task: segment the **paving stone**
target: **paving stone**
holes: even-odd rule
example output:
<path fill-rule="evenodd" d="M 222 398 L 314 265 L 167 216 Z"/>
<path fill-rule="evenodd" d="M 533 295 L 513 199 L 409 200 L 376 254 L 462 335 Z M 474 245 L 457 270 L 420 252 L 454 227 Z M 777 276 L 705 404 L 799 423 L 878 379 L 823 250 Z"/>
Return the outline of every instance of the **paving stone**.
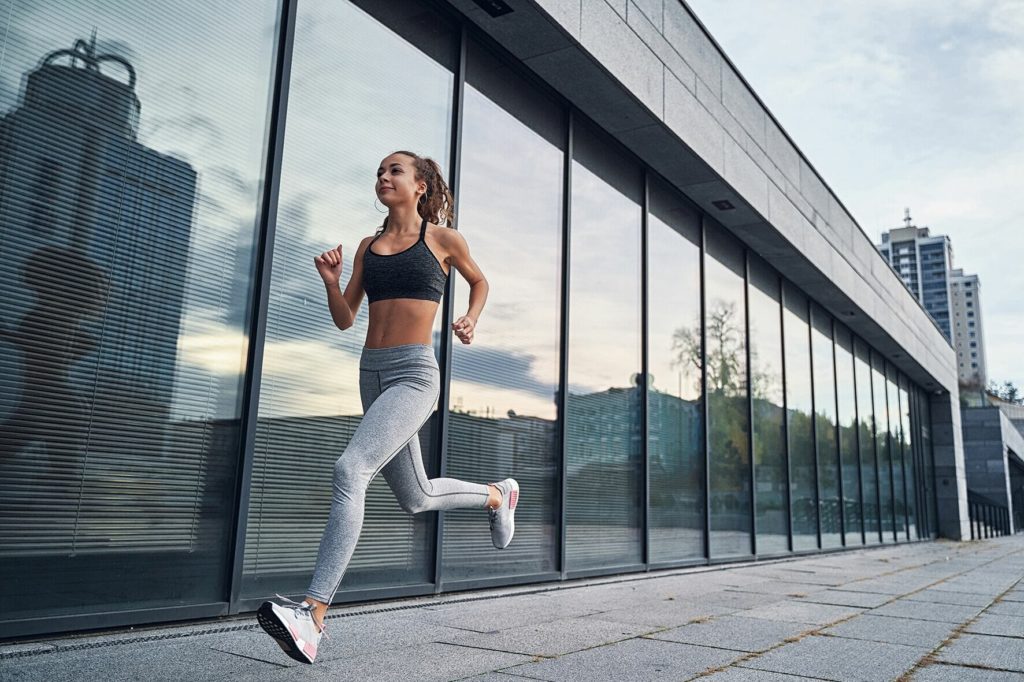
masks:
<path fill-rule="evenodd" d="M 570 599 L 554 599 L 541 595 L 524 595 L 524 596 L 449 605 L 441 608 L 419 611 L 419 617 L 424 621 L 440 625 L 484 632 L 489 632 L 511 627 L 550 621 L 600 612 L 597 602 L 604 601 L 609 609 L 620 602 L 612 597 L 601 600 L 591 599 L 584 603 L 574 602 Z M 502 619 L 495 618 L 497 613 L 502 613 Z"/>
<path fill-rule="evenodd" d="M 979 666 L 1004 670 L 1024 672 L 1024 640 L 984 635 L 963 634 L 938 652 L 937 659 L 944 662 Z"/>
<path fill-rule="evenodd" d="M 515 666 L 503 671 L 554 682 L 570 681 L 575 682 L 582 679 L 611 680 L 618 682 L 653 682 L 659 680 L 677 680 L 691 677 L 706 670 L 728 664 L 742 654 L 734 651 L 640 638 L 629 640 L 612 645 L 591 649 L 536 663 Z"/>
<path fill-rule="evenodd" d="M 316 665 L 289 669 L 266 676 L 272 680 L 355 680 L 415 680 L 419 682 L 441 682 L 468 677 L 523 663 L 530 660 L 531 656 L 437 643 L 429 643 L 400 650 L 396 655 L 372 654 L 324 662 L 317 661 Z"/>
<path fill-rule="evenodd" d="M 1000 601 L 987 608 L 986 613 L 1005 615 L 1012 616 L 1024 617 L 1024 602 L 1008 601 Z"/>
<path fill-rule="evenodd" d="M 723 671 L 699 678 L 701 682 L 712 680 L 716 682 L 794 682 L 805 681 L 813 678 L 739 667 L 730 667 Z M 504 682 L 513 682 L 506 679 Z"/>
<path fill-rule="evenodd" d="M 801 675 L 841 681 L 850 680 L 893 680 L 914 666 L 920 658 L 928 653 L 928 649 L 908 646 L 834 637 L 809 636 L 798 641 L 770 651 L 758 657 L 744 661 L 738 666 L 787 673 L 799 670 Z"/>
<path fill-rule="evenodd" d="M 779 580 L 771 580 L 733 588 L 729 591 L 780 595 L 785 596 L 789 596 L 798 594 L 803 595 L 819 592 L 827 588 L 823 585 L 804 582 L 794 582 Z"/>
<path fill-rule="evenodd" d="M 915 682 L 1021 682 L 1022 678 L 1021 674 L 1013 672 L 1005 672 L 945 664 L 936 663 L 917 669 L 910 678 Z M 504 682 L 513 682 L 506 679 Z"/>
<path fill-rule="evenodd" d="M 941 604 L 902 599 L 895 601 L 872 610 L 872 615 L 882 615 L 928 621 L 934 621 L 954 623 L 962 623 L 974 617 L 981 611 L 981 607 Z"/>
<path fill-rule="evenodd" d="M 988 596 L 972 593 L 965 593 L 940 590 L 928 589 L 908 595 L 903 599 L 925 602 L 969 606 L 976 606 L 983 607 L 987 606 L 992 602 L 992 598 Z"/>
<path fill-rule="evenodd" d="M 708 594 L 701 599 L 701 603 L 718 605 L 735 609 L 745 609 L 773 604 L 786 600 L 785 595 L 766 594 L 732 591 L 732 590 Z"/>
<path fill-rule="evenodd" d="M 4 682 L 23 680 L 46 680 L 52 682 L 91 680 L 152 680 L 156 681 L 199 680 L 220 680 L 231 675 L 239 675 L 260 679 L 284 668 L 273 664 L 215 651 L 189 640 L 180 640 L 174 643 L 156 642 L 125 646 L 112 646 L 22 657 L 1 661 L 0 666 L 0 677 Z"/>
<path fill-rule="evenodd" d="M 461 631 L 423 620 L 418 613 L 397 613 L 388 613 L 329 619 L 326 622 L 328 637 L 321 640 L 317 661 L 320 662 L 404 648 L 433 641 L 438 641 Z M 205 636 L 200 642 L 216 650 L 287 666 L 304 665 L 288 657 L 270 637 L 259 628 L 247 631 Z"/>
<path fill-rule="evenodd" d="M 626 623 L 600 620 L 595 617 L 585 617 L 510 628 L 491 633 L 450 630 L 450 634 L 440 640 L 448 643 L 538 656 L 553 657 L 592 647 L 619 641 L 648 632 L 649 628 Z"/>
<path fill-rule="evenodd" d="M 529 678 L 502 672 L 491 672 L 480 675 L 466 678 L 461 678 L 459 682 L 521 682 Z"/>
<path fill-rule="evenodd" d="M 1024 638 L 1024 618 L 1016 616 L 994 614 L 990 612 L 985 612 L 966 628 L 967 632 L 978 634 L 995 635 L 1010 637 Z"/>
<path fill-rule="evenodd" d="M 873 615 L 867 613 L 823 630 L 822 634 L 855 639 L 933 648 L 945 641 L 957 626 L 951 623 L 924 621 Z"/>
<path fill-rule="evenodd" d="M 1015 589 L 1008 592 L 1001 597 L 1001 601 L 1024 602 L 1024 591 Z"/>
<path fill-rule="evenodd" d="M 677 627 L 688 623 L 696 619 L 702 619 L 734 612 L 735 608 L 713 604 L 689 604 L 676 601 L 670 601 L 656 604 L 643 604 L 596 613 L 585 617 L 643 626 L 648 631 L 662 628 Z"/>
<path fill-rule="evenodd" d="M 801 599 L 801 601 L 842 606 L 849 606 L 863 608 L 873 608 L 893 600 L 893 595 L 864 592 L 852 592 L 834 589 L 830 589 L 811 594 Z"/>
<path fill-rule="evenodd" d="M 796 601 L 784 601 L 776 604 L 738 612 L 734 615 L 753 618 L 760 618 L 770 620 L 790 621 L 818 625 L 826 625 L 863 612 L 859 608 L 837 606 Z"/>
<path fill-rule="evenodd" d="M 731 616 L 727 615 L 701 623 L 696 623 L 652 634 L 651 638 L 692 644 L 718 647 L 740 651 L 753 652 L 763 651 L 782 642 L 788 638 L 796 636 L 814 627 L 804 623 L 798 623 Z"/>

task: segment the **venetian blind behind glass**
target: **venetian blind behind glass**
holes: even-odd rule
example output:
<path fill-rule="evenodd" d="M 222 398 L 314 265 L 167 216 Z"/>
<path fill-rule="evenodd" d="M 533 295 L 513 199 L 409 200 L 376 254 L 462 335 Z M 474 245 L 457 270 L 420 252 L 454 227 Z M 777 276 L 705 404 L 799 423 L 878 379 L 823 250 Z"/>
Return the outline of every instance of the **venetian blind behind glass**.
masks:
<path fill-rule="evenodd" d="M 451 28 L 413 2 L 366 5 L 382 15 L 374 16 L 348 2 L 309 0 L 299 4 L 293 57 L 269 308 L 245 550 L 243 591 L 250 597 L 303 592 L 308 585 L 331 502 L 333 467 L 362 418 L 358 385 L 358 361 L 366 332 L 368 302 L 361 305 L 354 326 L 342 333 L 332 322 L 327 305 L 325 287 L 313 263 L 314 255 L 342 244 L 344 263 L 340 287 L 347 285 L 359 240 L 376 232 L 384 216 L 374 209 L 374 182 L 379 162 L 392 151 L 406 149 L 435 158 L 447 170 L 456 37 Z M 361 536 L 340 590 L 432 581 L 432 515 L 407 515 L 399 506 L 382 475 L 370 484 Z M 419 434 L 428 473 L 436 473 L 432 435 L 436 412 Z"/>
<path fill-rule="evenodd" d="M 635 564 L 641 560 L 642 424 L 640 417 L 640 243 L 640 169 L 608 148 L 609 144 L 581 124 L 575 127 L 571 209 L 568 389 L 566 410 L 567 453 L 566 563 L 570 570 Z"/>
<path fill-rule="evenodd" d="M 700 259 L 701 216 L 664 183 L 652 182 L 650 186 L 650 212 L 648 222 L 648 397 L 649 517 L 650 558 L 652 562 L 678 561 L 704 556 L 704 486 L 703 409 L 701 371 Z"/>
<path fill-rule="evenodd" d="M 237 465 L 240 385 L 245 369 L 247 323 L 252 293 L 252 256 L 277 21 L 276 1 L 229 6 L 185 0 L 173 5 L 54 0 L 3 4 L 0 56 L 0 619 L 214 602 L 225 599 Z"/>
<path fill-rule="evenodd" d="M 748 281 L 751 391 L 753 419 L 752 429 L 754 460 L 756 519 L 756 548 L 759 555 L 789 551 L 789 522 L 786 488 L 788 476 L 787 472 L 782 360 L 781 290 L 779 277 L 767 264 L 755 257 L 750 258 L 750 277 Z"/>
<path fill-rule="evenodd" d="M 556 570 L 559 476 L 556 403 L 559 365 L 563 146 L 566 118 L 561 108 L 533 93 L 528 85 L 486 50 L 471 42 L 468 50 L 459 199 L 459 227 L 490 287 L 472 344 L 464 345 L 453 335 L 447 476 L 481 482 L 493 482 L 512 476 L 521 485 L 514 542 L 497 556 L 488 531 L 486 512 L 482 508 L 445 511 L 443 555 L 445 581 L 537 573 Z M 469 286 L 456 271 L 453 320 L 466 313 L 469 303 Z"/>

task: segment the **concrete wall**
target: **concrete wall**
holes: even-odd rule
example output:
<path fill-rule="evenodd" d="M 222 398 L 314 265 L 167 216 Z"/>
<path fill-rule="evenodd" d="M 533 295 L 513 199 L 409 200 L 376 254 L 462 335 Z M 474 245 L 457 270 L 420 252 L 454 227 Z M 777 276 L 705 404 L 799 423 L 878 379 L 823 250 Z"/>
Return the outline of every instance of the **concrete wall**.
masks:
<path fill-rule="evenodd" d="M 954 349 L 860 227 L 684 4 L 676 0 L 506 0 L 513 12 L 494 18 L 470 0 L 447 1 L 574 105 L 794 282 L 929 392 L 943 394 L 935 401 L 933 415 L 941 423 L 957 423 L 950 441 L 946 474 L 960 477 L 953 488 L 963 489 L 963 465 L 959 425 L 957 370 Z M 711 202 L 726 198 L 737 208 L 721 211 Z M 958 514 L 966 531 L 966 501 L 951 513 Z M 953 538 L 962 536 L 952 519 L 948 522 Z"/>

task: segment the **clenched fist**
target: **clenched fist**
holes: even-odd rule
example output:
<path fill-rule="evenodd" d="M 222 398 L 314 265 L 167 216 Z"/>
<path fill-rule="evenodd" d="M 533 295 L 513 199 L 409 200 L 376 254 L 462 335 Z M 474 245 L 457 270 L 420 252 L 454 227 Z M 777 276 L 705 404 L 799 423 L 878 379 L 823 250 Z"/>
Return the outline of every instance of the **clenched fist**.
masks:
<path fill-rule="evenodd" d="M 475 320 L 471 317 L 467 315 L 461 317 L 451 324 L 453 331 L 463 344 L 470 344 L 474 335 L 475 327 Z"/>
<path fill-rule="evenodd" d="M 314 257 L 314 262 L 317 269 L 325 284 L 330 285 L 337 285 L 340 280 L 343 265 L 342 256 L 342 245 L 340 244 L 334 249 L 328 250 Z"/>

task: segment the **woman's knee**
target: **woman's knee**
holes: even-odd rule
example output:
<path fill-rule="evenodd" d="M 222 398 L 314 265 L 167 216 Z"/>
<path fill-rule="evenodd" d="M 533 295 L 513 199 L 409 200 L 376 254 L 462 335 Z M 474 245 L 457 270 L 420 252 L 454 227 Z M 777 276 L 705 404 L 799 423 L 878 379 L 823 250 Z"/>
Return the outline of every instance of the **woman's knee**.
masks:
<path fill-rule="evenodd" d="M 416 514 L 432 510 L 432 499 L 420 492 L 414 494 L 404 495 L 398 498 L 399 503 L 402 509 L 409 514 Z"/>
<path fill-rule="evenodd" d="M 333 481 L 335 490 L 349 492 L 363 492 L 369 485 L 372 473 L 354 454 L 347 451 L 335 463 L 333 470 Z"/>

